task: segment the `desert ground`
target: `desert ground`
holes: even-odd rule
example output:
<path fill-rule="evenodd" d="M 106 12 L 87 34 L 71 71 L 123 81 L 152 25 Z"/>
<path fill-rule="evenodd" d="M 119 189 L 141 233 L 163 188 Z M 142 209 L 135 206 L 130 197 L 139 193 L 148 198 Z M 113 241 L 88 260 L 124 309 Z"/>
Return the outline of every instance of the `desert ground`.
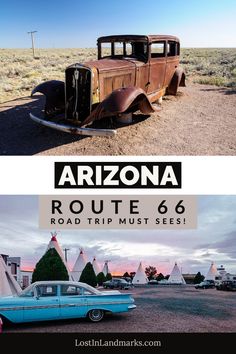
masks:
<path fill-rule="evenodd" d="M 117 135 L 111 138 L 75 136 L 63 133 L 39 126 L 30 120 L 28 115 L 30 111 L 36 114 L 41 114 L 44 100 L 40 94 L 31 99 L 30 94 L 31 89 L 40 82 L 52 79 L 63 80 L 65 67 L 70 64 L 96 58 L 96 49 L 67 49 L 37 50 L 38 59 L 33 59 L 30 50 L 13 50 L 0 49 L 0 77 L 1 81 L 0 92 L 0 129 L 1 133 L 0 146 L 0 155 L 149 155 L 236 155 L 236 49 L 183 49 L 181 53 L 181 65 L 185 68 L 187 76 L 187 88 L 180 88 L 177 96 L 164 96 L 161 112 L 146 116 L 135 113 L 132 125 L 117 127 Z"/>
<path fill-rule="evenodd" d="M 14 325 L 9 325 L 4 328 L 4 332 L 9 333 L 25 332 L 58 333 L 62 332 L 75 333 L 107 333 L 116 332 L 120 333 L 131 332 L 135 333 L 140 332 L 167 332 L 176 333 L 180 332 L 187 333 L 220 332 L 227 333 L 236 331 L 236 292 L 217 291 L 216 289 L 196 290 L 193 285 L 181 286 L 151 286 L 136 288 L 131 290 L 137 308 L 130 313 L 107 315 L 104 320 L 98 323 L 91 323 L 84 319 L 70 320 Z"/>

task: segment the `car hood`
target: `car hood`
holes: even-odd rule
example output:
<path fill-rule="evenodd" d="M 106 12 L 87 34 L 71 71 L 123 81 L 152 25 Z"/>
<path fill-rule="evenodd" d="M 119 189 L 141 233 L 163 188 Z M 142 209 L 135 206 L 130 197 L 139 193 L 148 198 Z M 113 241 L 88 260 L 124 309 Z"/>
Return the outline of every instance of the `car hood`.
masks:
<path fill-rule="evenodd" d="M 3 306 L 5 306 L 7 304 L 15 304 L 22 301 L 22 298 L 18 296 L 1 296 L 0 299 L 0 307 Z"/>
<path fill-rule="evenodd" d="M 19 296 L 17 295 L 6 295 L 4 296 L 0 296 L 0 302 L 3 301 L 9 300 L 12 299 L 19 298 Z"/>
<path fill-rule="evenodd" d="M 121 69 L 134 69 L 136 66 L 135 62 L 131 61 L 132 60 L 118 59 L 99 59 L 101 60 L 88 61 L 83 64 L 91 68 L 94 67 L 98 70 L 99 73 L 107 71 L 115 71 Z"/>

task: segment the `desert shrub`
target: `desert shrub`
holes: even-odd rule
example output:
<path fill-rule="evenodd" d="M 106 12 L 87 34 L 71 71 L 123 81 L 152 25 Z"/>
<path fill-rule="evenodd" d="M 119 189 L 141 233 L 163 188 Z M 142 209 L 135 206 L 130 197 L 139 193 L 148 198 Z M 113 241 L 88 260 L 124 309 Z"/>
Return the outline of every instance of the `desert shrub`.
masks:
<path fill-rule="evenodd" d="M 14 88 L 13 87 L 13 86 L 9 84 L 5 84 L 4 86 L 3 84 L 3 91 L 8 92 L 12 92 Z"/>
<path fill-rule="evenodd" d="M 37 77 L 41 74 L 39 72 L 35 71 L 30 71 L 26 73 L 24 73 L 26 74 L 22 77 L 27 78 Z"/>
<path fill-rule="evenodd" d="M 223 77 L 212 76 L 208 77 L 201 77 L 193 81 L 200 84 L 211 85 L 220 86 L 224 86 L 226 85 L 226 81 Z"/>
<path fill-rule="evenodd" d="M 236 81 L 230 81 L 225 85 L 228 87 L 232 88 L 236 87 Z"/>
<path fill-rule="evenodd" d="M 236 77 L 236 68 L 233 68 L 231 72 L 231 75 L 234 77 Z"/>

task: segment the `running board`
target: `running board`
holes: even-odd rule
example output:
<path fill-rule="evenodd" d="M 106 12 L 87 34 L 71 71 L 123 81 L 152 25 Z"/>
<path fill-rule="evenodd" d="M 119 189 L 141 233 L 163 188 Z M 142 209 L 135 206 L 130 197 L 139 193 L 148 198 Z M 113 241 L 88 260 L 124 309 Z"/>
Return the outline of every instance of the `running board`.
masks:
<path fill-rule="evenodd" d="M 115 135 L 116 134 L 116 130 L 108 129 L 100 129 L 86 128 L 76 127 L 72 125 L 60 124 L 59 124 L 49 121 L 37 117 L 31 113 L 29 114 L 30 118 L 37 123 L 53 129 L 54 129 L 68 133 L 77 135 L 98 136 L 105 136 L 110 137 Z"/>

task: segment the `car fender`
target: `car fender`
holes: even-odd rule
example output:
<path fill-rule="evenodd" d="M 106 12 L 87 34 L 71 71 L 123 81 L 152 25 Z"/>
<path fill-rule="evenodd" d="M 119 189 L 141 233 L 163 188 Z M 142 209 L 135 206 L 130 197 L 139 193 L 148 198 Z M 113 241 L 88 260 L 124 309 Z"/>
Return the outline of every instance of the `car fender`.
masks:
<path fill-rule="evenodd" d="M 12 311 L 9 307 L 9 310 L 5 311 L 1 311 L 0 314 L 0 319 L 1 317 L 4 325 L 6 322 L 17 323 L 21 323 L 23 319 L 23 311 L 17 309 L 16 311 Z"/>
<path fill-rule="evenodd" d="M 122 88 L 115 90 L 102 101 L 83 122 L 82 126 L 86 125 L 94 121 L 102 118 L 111 116 L 118 115 L 127 111 L 132 112 L 139 110 L 144 114 L 150 114 L 156 111 L 162 110 L 153 106 L 149 100 L 147 95 L 141 88 L 133 87 L 125 87 L 127 88 Z"/>
<path fill-rule="evenodd" d="M 107 306 L 105 305 L 100 306 L 102 305 L 95 306 L 97 305 L 93 306 L 95 305 L 91 306 L 93 305 L 88 305 L 89 309 L 87 309 L 85 316 L 86 317 L 87 317 L 90 311 L 96 310 L 100 310 L 105 312 L 106 313 L 113 313 L 113 310 Z"/>
<path fill-rule="evenodd" d="M 187 86 L 185 84 L 185 78 L 186 76 L 183 68 L 182 67 L 178 67 L 175 71 L 175 72 L 167 89 L 166 93 L 170 95 L 176 95 L 178 90 L 179 86 L 183 87 Z"/>
<path fill-rule="evenodd" d="M 31 95 L 32 97 L 35 93 L 39 92 L 45 95 L 46 99 L 44 112 L 46 117 L 55 115 L 55 114 L 63 112 L 65 108 L 65 87 L 64 82 L 57 80 L 50 80 L 52 81 L 47 81 L 42 83 L 38 85 L 32 90 Z"/>

